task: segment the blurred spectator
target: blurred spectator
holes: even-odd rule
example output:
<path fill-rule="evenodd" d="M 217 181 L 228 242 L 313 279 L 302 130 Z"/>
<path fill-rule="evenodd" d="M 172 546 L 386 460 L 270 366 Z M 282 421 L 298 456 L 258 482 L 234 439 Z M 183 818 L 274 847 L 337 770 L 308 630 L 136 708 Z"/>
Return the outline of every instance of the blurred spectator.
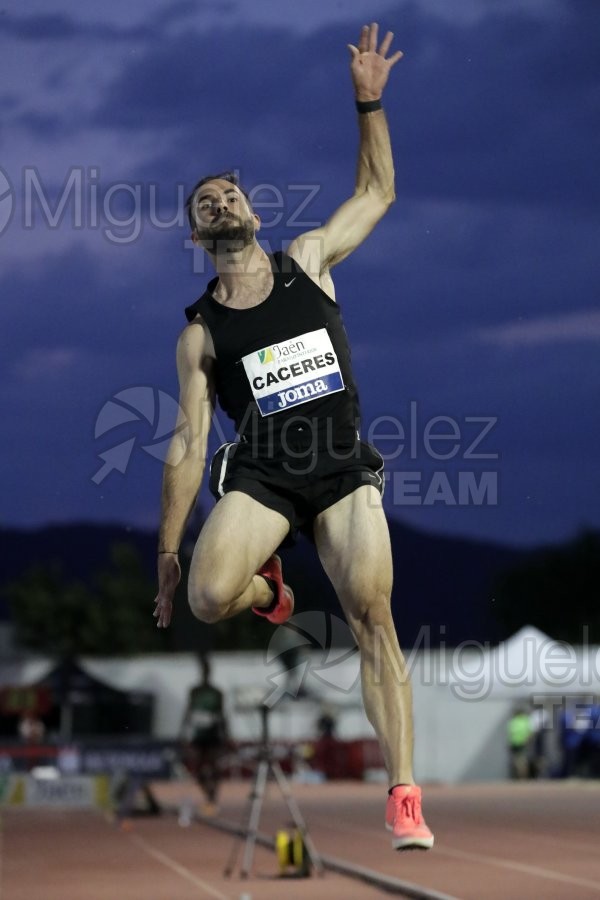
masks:
<path fill-rule="evenodd" d="M 24 743 L 31 744 L 38 744 L 43 741 L 45 734 L 45 727 L 43 721 L 30 711 L 25 711 L 20 718 L 18 726 L 18 732 L 19 736 Z"/>
<path fill-rule="evenodd" d="M 29 746 L 43 743 L 45 733 L 45 727 L 43 722 L 33 711 L 24 711 L 20 717 L 18 724 L 18 735 L 23 743 Z M 38 757 L 33 755 L 27 757 L 27 765 L 30 770 L 38 764 Z"/>
<path fill-rule="evenodd" d="M 529 716 L 530 720 L 531 731 L 529 761 L 530 775 L 533 778 L 540 778 L 547 774 L 547 749 L 546 744 L 548 727 L 550 727 L 550 718 L 548 712 L 544 706 L 534 706 Z"/>
<path fill-rule="evenodd" d="M 228 747 L 227 729 L 224 712 L 223 693 L 211 683 L 209 659 L 204 655 L 200 655 L 201 681 L 190 690 L 187 706 L 182 727 L 183 760 L 186 766 L 197 782 L 207 800 L 203 809 L 204 815 L 213 815 L 217 810 L 218 791 L 221 779 L 221 760 Z"/>
<path fill-rule="evenodd" d="M 524 708 L 518 708 L 508 722 L 507 729 L 507 737 L 510 756 L 510 778 L 515 779 L 525 779 L 529 777 L 529 749 L 532 732 L 530 717 Z"/>
<path fill-rule="evenodd" d="M 592 778 L 600 778 L 600 700 L 597 696 L 591 710 L 591 719 L 592 725 L 588 737 L 590 745 L 590 773 Z"/>
<path fill-rule="evenodd" d="M 333 712 L 329 707 L 324 706 L 317 722 L 317 728 L 319 736 L 314 746 L 313 757 L 311 761 L 314 769 L 319 772 L 327 779 L 343 778 L 345 774 L 345 745 L 335 736 L 336 722 Z"/>
<path fill-rule="evenodd" d="M 572 698 L 561 714 L 560 722 L 561 728 L 561 744 L 563 756 L 560 776 L 567 778 L 572 777 L 598 777 L 600 773 L 600 706 L 597 701 L 590 698 Z"/>

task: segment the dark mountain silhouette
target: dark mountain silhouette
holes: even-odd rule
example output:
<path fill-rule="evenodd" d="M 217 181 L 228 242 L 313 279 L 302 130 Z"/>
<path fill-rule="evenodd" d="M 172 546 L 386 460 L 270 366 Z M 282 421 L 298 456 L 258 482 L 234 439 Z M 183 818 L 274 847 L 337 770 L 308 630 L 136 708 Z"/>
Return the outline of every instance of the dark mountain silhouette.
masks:
<path fill-rule="evenodd" d="M 464 640 L 497 641 L 509 636 L 495 616 L 492 586 L 495 577 L 523 561 L 528 551 L 476 541 L 421 532 L 392 519 L 390 525 L 394 559 L 395 579 L 393 598 L 394 616 L 402 645 L 408 649 L 418 641 L 427 646 L 455 646 Z M 48 526 L 32 530 L 0 528 L 0 587 L 13 580 L 33 565 L 59 561 L 66 577 L 87 580 L 107 562 L 111 545 L 127 541 L 136 547 L 152 576 L 155 568 L 156 534 L 121 525 L 79 523 Z M 294 588 L 298 610 L 322 609 L 340 615 L 340 607 L 333 591 L 319 564 L 314 547 L 302 537 L 295 548 L 282 551 L 286 579 Z M 180 601 L 172 649 L 192 649 L 198 646 L 198 624 Z M 7 619 L 8 611 L 5 600 L 0 600 L 0 616 Z M 194 545 L 192 538 L 183 544 L 187 550 Z"/>
<path fill-rule="evenodd" d="M 66 576 L 85 580 L 90 574 L 105 565 L 108 559 L 108 549 L 115 543 L 131 543 L 137 548 L 145 562 L 154 567 L 157 534 L 134 529 L 129 526 L 114 524 L 70 523 L 66 524 L 54 524 L 34 529 L 16 529 L 4 527 L 0 528 L 0 584 L 4 584 L 17 577 L 31 566 L 55 561 L 60 563 Z"/>

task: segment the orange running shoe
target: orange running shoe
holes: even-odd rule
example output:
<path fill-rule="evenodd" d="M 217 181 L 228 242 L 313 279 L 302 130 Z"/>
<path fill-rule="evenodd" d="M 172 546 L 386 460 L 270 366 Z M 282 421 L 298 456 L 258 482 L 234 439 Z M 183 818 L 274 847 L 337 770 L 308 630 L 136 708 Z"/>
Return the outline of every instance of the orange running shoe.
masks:
<path fill-rule="evenodd" d="M 415 785 L 396 785 L 388 796 L 386 808 L 386 828 L 392 831 L 392 848 L 398 850 L 415 849 L 430 849 L 434 843 L 434 836 L 426 824 L 421 811 L 421 789 Z"/>
<path fill-rule="evenodd" d="M 292 616 L 294 608 L 294 594 L 290 587 L 283 583 L 281 558 L 274 553 L 260 569 L 257 574 L 271 581 L 276 586 L 275 596 L 271 604 L 267 607 L 262 608 L 252 607 L 253 612 L 268 619 L 272 623 L 278 625 L 284 623 Z"/>

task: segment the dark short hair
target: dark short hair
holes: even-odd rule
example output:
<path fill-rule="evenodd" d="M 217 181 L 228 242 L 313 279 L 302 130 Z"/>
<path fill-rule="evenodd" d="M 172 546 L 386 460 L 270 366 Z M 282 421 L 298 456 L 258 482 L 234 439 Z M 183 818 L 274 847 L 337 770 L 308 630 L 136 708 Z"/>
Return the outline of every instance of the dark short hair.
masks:
<path fill-rule="evenodd" d="M 192 190 L 185 202 L 184 208 L 186 209 L 190 226 L 193 232 L 196 230 L 196 223 L 194 217 L 193 203 L 196 196 L 201 187 L 207 183 L 217 180 L 223 180 L 232 184 L 238 188 L 248 201 L 251 206 L 250 199 L 247 193 L 240 184 L 237 174 L 232 171 L 226 171 L 221 173 L 205 176 L 198 181 Z"/>

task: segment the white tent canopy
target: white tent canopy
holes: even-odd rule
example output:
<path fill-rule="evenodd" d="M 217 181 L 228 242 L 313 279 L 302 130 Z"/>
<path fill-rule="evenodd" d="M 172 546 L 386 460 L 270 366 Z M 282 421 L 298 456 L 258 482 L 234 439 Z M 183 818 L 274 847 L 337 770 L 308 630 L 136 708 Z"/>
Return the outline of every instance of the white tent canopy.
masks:
<path fill-rule="evenodd" d="M 409 656 L 415 707 L 415 748 L 417 775 L 422 780 L 454 781 L 502 778 L 506 775 L 506 723 L 516 704 L 560 703 L 560 697 L 600 695 L 600 648 L 586 645 L 576 647 L 554 640 L 530 625 L 496 647 L 467 642 L 457 647 L 418 651 Z M 325 703 L 334 708 L 338 719 L 338 736 L 344 740 L 374 736 L 361 704 L 357 653 L 333 654 L 329 651 L 312 651 L 305 656 L 300 680 L 309 698 L 301 700 L 286 695 L 274 706 L 270 727 L 272 737 L 300 741 L 316 735 L 316 722 Z M 199 680 L 198 659 L 192 654 L 158 654 L 129 658 L 80 658 L 77 663 L 90 675 L 117 689 L 151 691 L 155 696 L 154 735 L 171 739 L 179 735 L 189 688 Z M 232 737 L 242 739 L 259 737 L 259 721 L 247 700 L 249 690 L 254 698 L 280 689 L 284 675 L 279 659 L 267 658 L 264 653 L 233 652 L 213 654 L 212 678 L 225 694 Z M 46 658 L 30 658 L 20 662 L 0 663 L 0 686 L 34 684 L 49 672 L 56 661 Z"/>

